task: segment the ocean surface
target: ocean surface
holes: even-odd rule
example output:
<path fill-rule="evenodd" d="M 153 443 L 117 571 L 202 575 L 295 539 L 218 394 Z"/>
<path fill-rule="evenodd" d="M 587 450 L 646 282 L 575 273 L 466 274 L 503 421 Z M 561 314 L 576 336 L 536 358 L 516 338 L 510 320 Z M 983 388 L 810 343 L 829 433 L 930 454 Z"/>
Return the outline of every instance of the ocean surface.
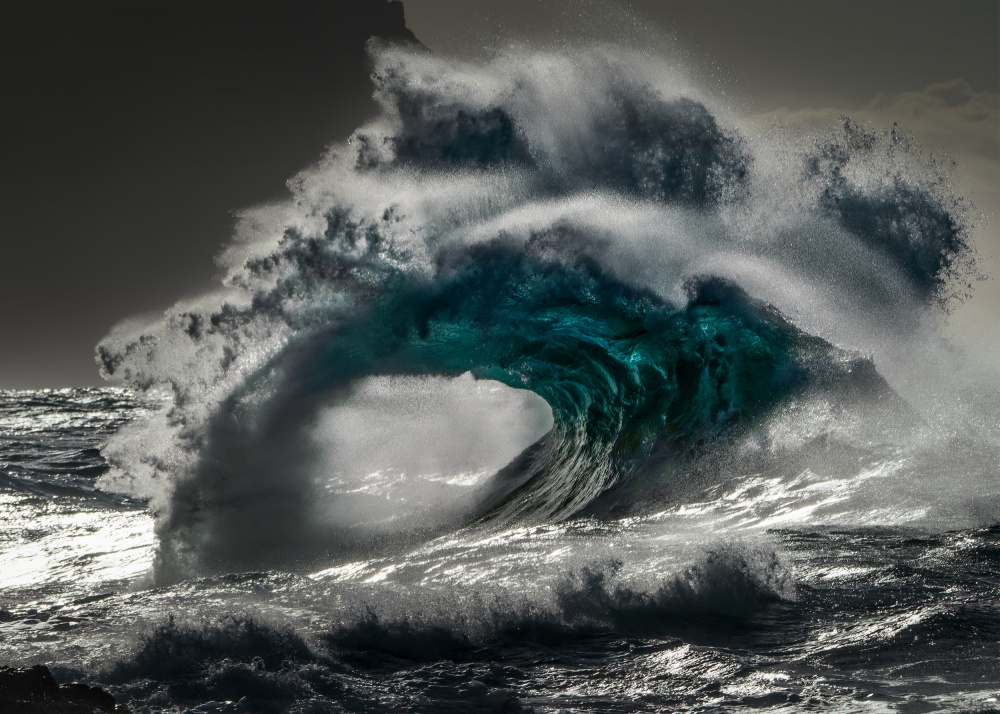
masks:
<path fill-rule="evenodd" d="M 160 320 L 121 322 L 96 349 L 106 388 L 0 392 L 0 665 L 48 665 L 58 679 L 98 683 L 134 712 L 840 712 L 1000 712 L 1000 381 L 969 367 L 938 331 L 948 311 L 968 296 L 978 276 L 970 208 L 953 192 L 947 166 L 927 155 L 900 128 L 872 129 L 848 120 L 820 135 L 750 124 L 665 62 L 618 47 L 543 53 L 514 49 L 476 65 L 400 48 L 373 48 L 379 116 L 289 182 L 291 200 L 246 211 L 220 262 L 227 274 L 216 293 L 174 305 Z"/>

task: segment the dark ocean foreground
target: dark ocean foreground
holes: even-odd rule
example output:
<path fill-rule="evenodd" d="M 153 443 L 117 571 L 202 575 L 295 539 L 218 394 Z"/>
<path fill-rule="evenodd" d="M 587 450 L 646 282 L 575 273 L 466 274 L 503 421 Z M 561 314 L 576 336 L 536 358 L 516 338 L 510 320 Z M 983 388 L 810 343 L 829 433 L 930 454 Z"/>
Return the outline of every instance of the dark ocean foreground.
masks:
<path fill-rule="evenodd" d="M 161 588 L 143 580 L 154 559 L 153 520 L 144 504 L 110 497 L 93 487 L 104 466 L 96 448 L 109 432 L 144 409 L 129 391 L 104 389 L 4 394 L 3 582 L 0 662 L 10 665 L 48 664 L 58 680 L 100 685 L 133 711 L 263 712 L 406 711 L 729 711 L 761 706 L 777 711 L 996 711 L 1000 687 L 1000 526 L 940 531 L 924 526 L 792 525 L 813 515 L 851 488 L 849 479 L 809 474 L 743 477 L 654 514 L 607 519 L 573 518 L 559 524 L 462 530 L 431 541 L 307 574 L 276 571 L 194 577 Z M 859 478 L 884 479 L 905 457 L 876 465 Z"/>
<path fill-rule="evenodd" d="M 373 59 L 382 114 L 292 181 L 290 202 L 247 212 L 223 261 L 229 272 L 218 293 L 172 307 L 160 322 L 120 324 L 97 348 L 102 372 L 124 387 L 0 393 L 0 665 L 47 665 L 57 681 L 101 686 L 130 712 L 327 712 L 996 711 L 1000 705 L 1000 441 L 995 378 L 968 373 L 936 333 L 942 313 L 962 299 L 977 272 L 965 204 L 949 192 L 946 172 L 897 128 L 873 132 L 849 121 L 822 137 L 745 130 L 737 117 L 657 60 L 606 47 L 554 55 L 517 50 L 477 67 L 400 49 L 376 49 Z"/>

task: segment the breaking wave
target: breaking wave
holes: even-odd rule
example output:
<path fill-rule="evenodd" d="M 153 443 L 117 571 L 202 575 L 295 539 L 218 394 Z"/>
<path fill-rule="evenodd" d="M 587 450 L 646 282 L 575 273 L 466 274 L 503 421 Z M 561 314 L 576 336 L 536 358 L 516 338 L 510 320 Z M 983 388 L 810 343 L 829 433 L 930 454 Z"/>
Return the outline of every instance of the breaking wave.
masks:
<path fill-rule="evenodd" d="M 290 182 L 292 200 L 244 213 L 236 240 L 219 259 L 229 272 L 219 293 L 175 306 L 160 323 L 119 325 L 97 348 L 103 374 L 143 390 L 168 389 L 172 404 L 142 424 L 125 430 L 104 450 L 112 468 L 102 487 L 147 497 L 160 516 L 161 576 L 244 567 L 302 565 L 476 524 L 553 522 L 595 509 L 612 494 L 634 500 L 660 488 L 683 468 L 812 397 L 834 404 L 864 401 L 906 410 L 874 367 L 888 340 L 918 332 L 925 317 L 965 296 L 976 268 L 964 203 L 948 192 L 941 169 L 896 128 L 875 132 L 848 121 L 817 141 L 776 129 L 752 135 L 731 112 L 659 62 L 612 48 L 551 54 L 511 51 L 484 65 L 464 64 L 408 49 L 380 48 L 373 55 L 379 116 Z M 546 427 L 513 434 L 483 429 L 507 462 L 480 464 L 488 472 L 471 487 L 441 487 L 436 508 L 393 507 L 379 527 L 345 523 L 334 504 L 349 490 L 325 488 L 338 457 L 317 445 L 316 429 L 333 410 L 347 408 L 373 377 L 407 381 L 432 399 L 442 381 L 468 378 L 502 384 L 505 403 Z M 623 598 L 587 574 L 577 598 Z M 633 598 L 629 607 L 658 608 L 664 593 Z M 471 417 L 475 411 L 459 399 L 445 408 Z M 685 585 L 674 585 L 670 602 L 686 602 Z M 387 441 L 394 427 L 391 401 L 386 408 Z M 691 593 L 701 608 L 713 598 Z"/>

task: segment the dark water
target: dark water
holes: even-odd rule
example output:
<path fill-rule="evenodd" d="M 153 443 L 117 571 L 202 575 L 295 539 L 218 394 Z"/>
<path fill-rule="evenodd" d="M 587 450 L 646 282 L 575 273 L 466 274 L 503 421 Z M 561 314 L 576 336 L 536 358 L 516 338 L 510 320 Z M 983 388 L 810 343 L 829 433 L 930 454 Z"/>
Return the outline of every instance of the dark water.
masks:
<path fill-rule="evenodd" d="M 100 683 L 135 711 L 263 712 L 530 711 L 985 711 L 1000 708 L 1000 443 L 995 376 L 971 373 L 937 331 L 947 309 L 961 300 L 977 272 L 968 209 L 950 190 L 947 171 L 897 128 L 871 131 L 847 120 L 820 137 L 751 125 L 657 59 L 607 47 L 544 55 L 517 49 L 475 66 L 395 49 L 373 56 L 382 115 L 292 181 L 289 202 L 246 212 L 222 261 L 228 273 L 217 293 L 174 306 L 161 321 L 122 323 L 97 347 L 100 368 L 123 388 L 3 393 L 0 453 L 2 663 L 50 665 L 58 677 Z"/>
<path fill-rule="evenodd" d="M 153 562 L 152 520 L 144 505 L 110 497 L 93 487 L 104 465 L 96 446 L 122 423 L 144 411 L 128 392 L 108 389 L 5 394 L 3 521 L 2 659 L 6 664 L 48 663 L 60 678 L 98 682 L 136 709 L 207 706 L 197 711 L 725 711 L 757 707 L 793 711 L 984 711 L 997 706 L 1000 680 L 1000 527 L 942 531 L 906 526 L 832 526 L 761 528 L 760 518 L 735 526 L 722 498 L 689 502 L 654 514 L 616 519 L 574 518 L 557 525 L 465 531 L 374 559 L 364 559 L 308 575 L 277 571 L 190 578 L 163 588 L 144 581 Z M 741 493 L 743 514 L 774 495 Z"/>

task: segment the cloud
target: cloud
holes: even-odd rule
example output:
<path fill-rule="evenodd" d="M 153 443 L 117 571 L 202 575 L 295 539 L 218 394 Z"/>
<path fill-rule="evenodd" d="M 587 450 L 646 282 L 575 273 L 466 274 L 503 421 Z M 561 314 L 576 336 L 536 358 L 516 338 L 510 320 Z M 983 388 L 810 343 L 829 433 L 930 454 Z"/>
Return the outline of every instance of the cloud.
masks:
<path fill-rule="evenodd" d="M 970 85 L 962 79 L 957 79 L 942 83 L 930 85 L 925 92 L 924 95 L 928 96 L 941 101 L 947 106 L 952 107 L 961 106 L 967 104 L 973 99 L 974 95 Z M 918 99 L 921 95 L 917 94 Z"/>
<path fill-rule="evenodd" d="M 833 125 L 839 116 L 848 115 L 860 120 L 866 118 L 876 125 L 888 125 L 894 122 L 915 135 L 928 150 L 935 152 L 943 151 L 960 160 L 1000 162 L 1000 94 L 992 92 L 975 92 L 964 79 L 954 79 L 947 82 L 932 84 L 920 91 L 911 91 L 888 95 L 879 95 L 859 110 L 834 107 L 798 109 L 794 111 L 783 108 L 761 115 L 757 119 L 776 121 L 794 127 L 821 127 Z"/>
<path fill-rule="evenodd" d="M 990 252 L 1000 252 L 1000 241 L 997 237 L 997 218 L 1000 213 L 1000 92 L 976 92 L 964 79 L 954 79 L 946 82 L 931 84 L 922 90 L 878 95 L 861 108 L 828 107 L 791 110 L 784 107 L 758 114 L 751 119 L 762 125 L 779 124 L 795 129 L 828 130 L 837 125 L 840 117 L 849 116 L 859 121 L 870 123 L 873 128 L 886 128 L 895 123 L 903 130 L 914 135 L 923 149 L 936 155 L 943 155 L 959 162 L 953 178 L 958 191 L 972 200 L 977 209 L 991 216 L 989 231 Z"/>
<path fill-rule="evenodd" d="M 905 128 L 932 144 L 938 143 L 947 151 L 1000 161 L 1000 94 L 989 92 L 974 92 L 969 84 L 960 78 L 943 83 L 933 84 L 922 91 L 878 96 L 865 107 L 866 112 L 879 117 L 892 118 Z"/>

